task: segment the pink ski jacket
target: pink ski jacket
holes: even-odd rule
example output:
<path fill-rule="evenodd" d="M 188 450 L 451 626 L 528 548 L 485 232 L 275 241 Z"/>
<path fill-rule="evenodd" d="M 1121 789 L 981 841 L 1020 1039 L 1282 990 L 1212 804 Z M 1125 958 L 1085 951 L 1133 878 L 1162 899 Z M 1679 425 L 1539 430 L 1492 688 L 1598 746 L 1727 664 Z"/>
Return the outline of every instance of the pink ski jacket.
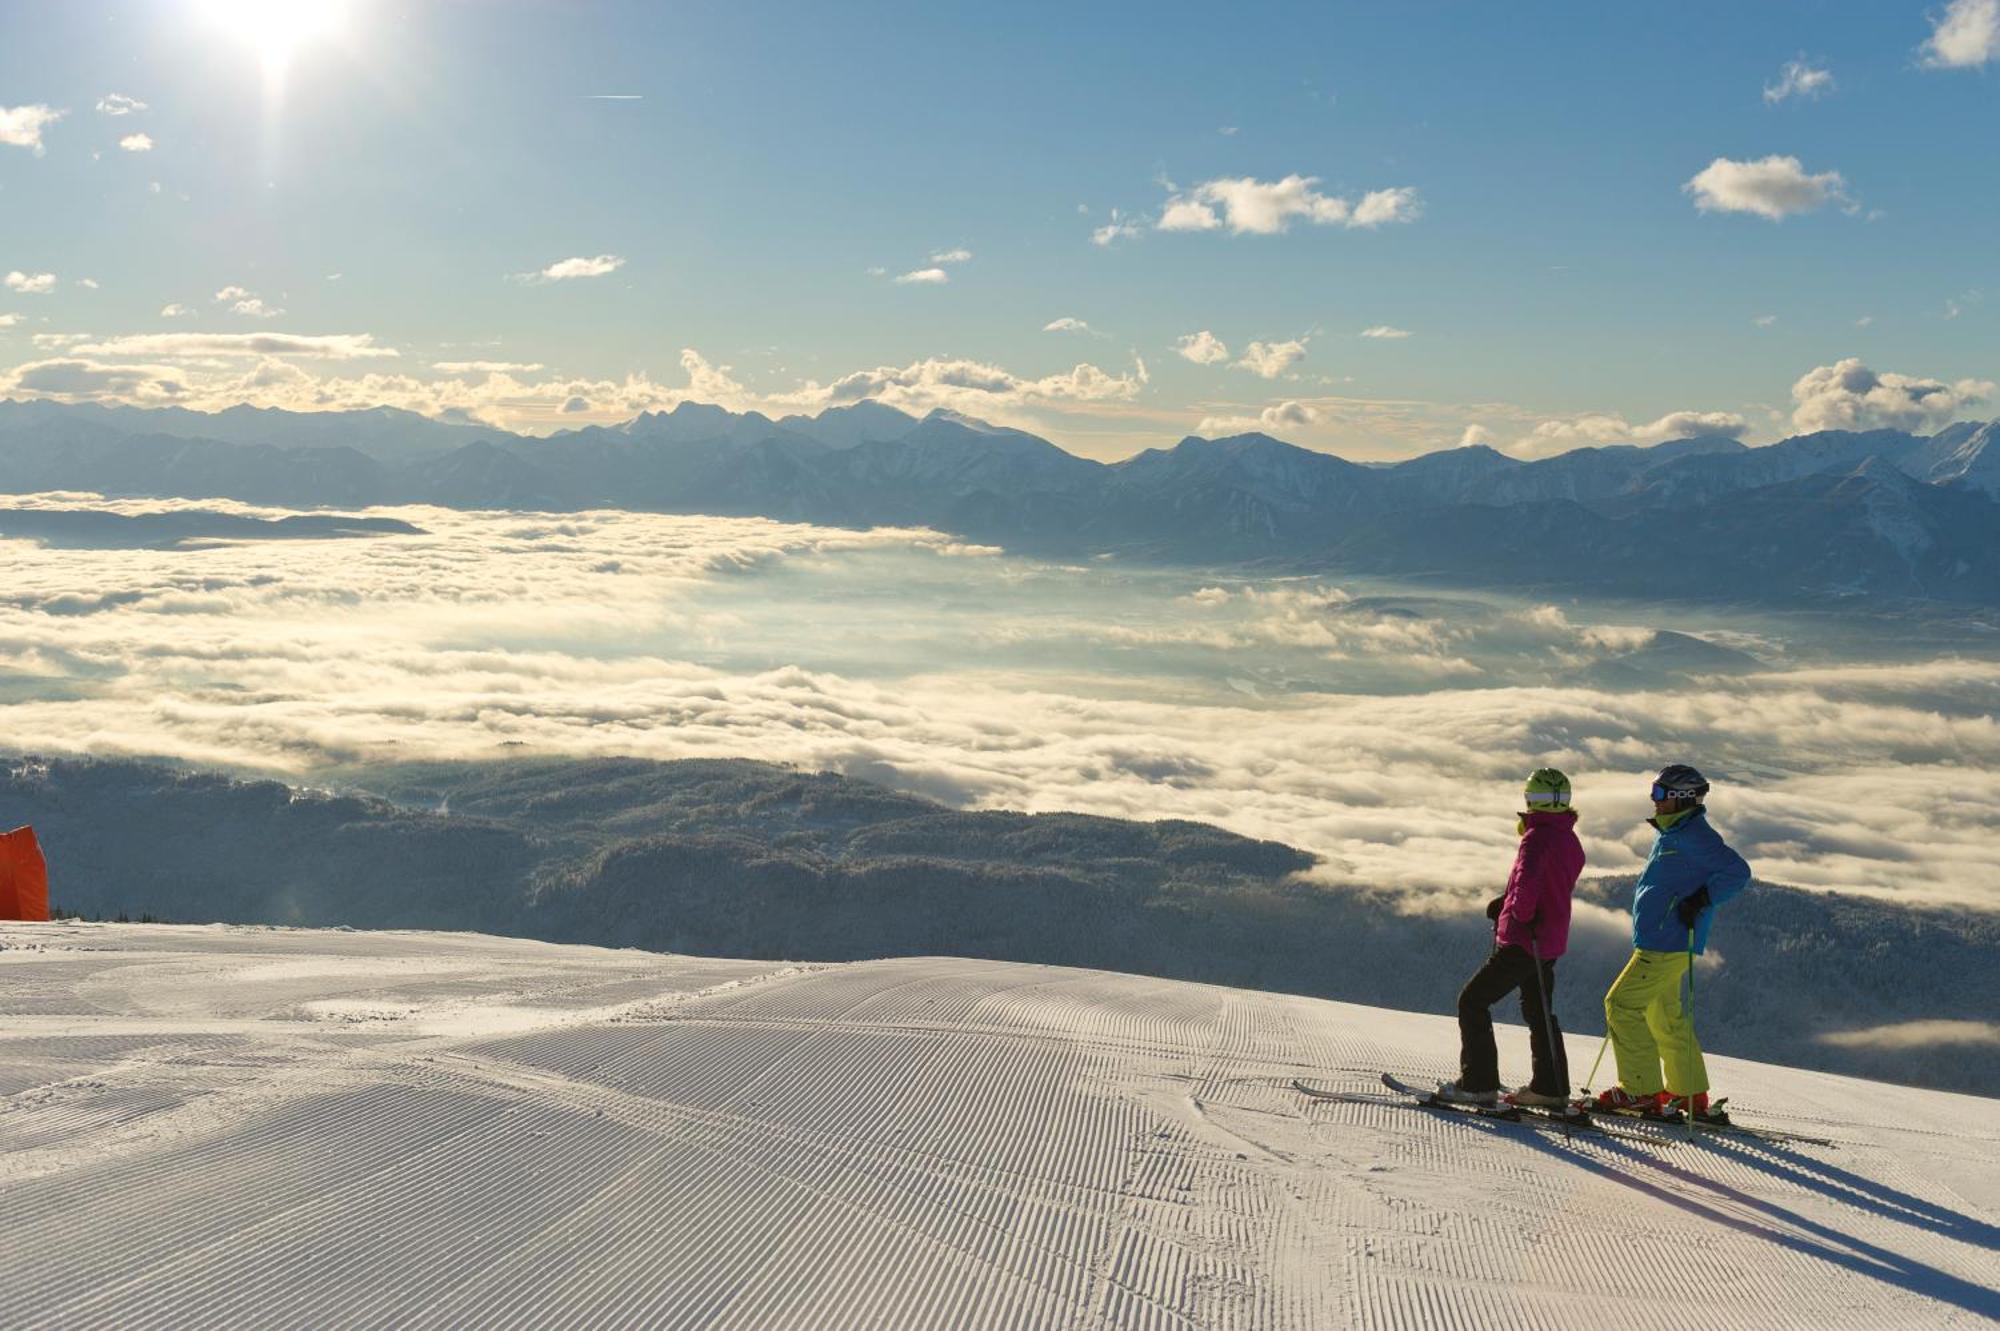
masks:
<path fill-rule="evenodd" d="M 1577 813 L 1569 812 L 1530 812 L 1523 815 L 1523 830 L 1496 931 L 1497 943 L 1529 949 L 1542 960 L 1553 960 L 1566 950 L 1571 914 L 1571 894 L 1585 863 L 1585 855 L 1574 829 Z"/>

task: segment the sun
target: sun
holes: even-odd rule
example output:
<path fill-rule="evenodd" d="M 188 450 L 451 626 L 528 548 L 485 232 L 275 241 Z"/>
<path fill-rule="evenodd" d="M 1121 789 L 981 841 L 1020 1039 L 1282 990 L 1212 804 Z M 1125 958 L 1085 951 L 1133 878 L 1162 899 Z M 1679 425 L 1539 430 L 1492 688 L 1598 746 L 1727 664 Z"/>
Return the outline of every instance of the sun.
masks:
<path fill-rule="evenodd" d="M 279 77 L 300 49 L 339 34 L 346 25 L 351 7 L 350 0 L 199 0 L 204 17 L 257 53 L 267 76 Z"/>

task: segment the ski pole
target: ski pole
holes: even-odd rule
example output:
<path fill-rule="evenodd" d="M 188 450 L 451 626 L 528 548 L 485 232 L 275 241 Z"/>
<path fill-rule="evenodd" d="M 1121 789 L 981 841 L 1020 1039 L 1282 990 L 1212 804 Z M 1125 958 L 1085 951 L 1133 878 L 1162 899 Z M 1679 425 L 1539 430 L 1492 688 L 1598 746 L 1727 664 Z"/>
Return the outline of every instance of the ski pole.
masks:
<path fill-rule="evenodd" d="M 1555 1024 L 1543 973 L 1535 931 L 1530 927 L 1529 951 L 1534 964 L 1536 985 L 1542 1008 L 1544 1021 L 1544 1032 L 1551 1073 L 1554 1069 L 1559 1062 L 1565 1070 L 1563 1095 L 1567 1098 L 1566 1054 L 1556 1044 Z"/>
<path fill-rule="evenodd" d="M 1689 1029 L 1689 1038 L 1693 1040 L 1693 1029 L 1695 986 L 1695 927 L 1690 923 L 1688 930 L 1686 981 L 1686 997 L 1683 1007 L 1683 1014 L 1687 1021 Z M 1690 1137 L 1694 1134 L 1695 1112 L 1694 1092 L 1689 1091 L 1685 1098 L 1685 1109 Z"/>

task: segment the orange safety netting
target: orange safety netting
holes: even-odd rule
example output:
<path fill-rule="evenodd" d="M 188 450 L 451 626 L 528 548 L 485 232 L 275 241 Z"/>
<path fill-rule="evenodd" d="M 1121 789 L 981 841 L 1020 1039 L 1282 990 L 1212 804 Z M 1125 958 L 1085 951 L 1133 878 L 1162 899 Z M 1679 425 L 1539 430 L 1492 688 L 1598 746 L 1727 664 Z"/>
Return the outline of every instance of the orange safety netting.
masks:
<path fill-rule="evenodd" d="M 32 827 L 23 826 L 0 834 L 0 919 L 43 921 L 49 920 L 49 908 L 46 864 Z"/>

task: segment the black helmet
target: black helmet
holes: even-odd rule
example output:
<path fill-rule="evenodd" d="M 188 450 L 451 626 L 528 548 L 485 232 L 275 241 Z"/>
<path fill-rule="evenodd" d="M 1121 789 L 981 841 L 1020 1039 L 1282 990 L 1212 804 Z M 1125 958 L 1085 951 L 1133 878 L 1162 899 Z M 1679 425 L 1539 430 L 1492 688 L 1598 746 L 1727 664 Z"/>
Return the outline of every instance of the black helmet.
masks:
<path fill-rule="evenodd" d="M 1700 799 L 1709 792 L 1709 784 L 1698 770 L 1687 764 L 1672 764 L 1662 769 L 1653 783 L 1651 794 L 1655 801 L 1690 799 Z"/>

